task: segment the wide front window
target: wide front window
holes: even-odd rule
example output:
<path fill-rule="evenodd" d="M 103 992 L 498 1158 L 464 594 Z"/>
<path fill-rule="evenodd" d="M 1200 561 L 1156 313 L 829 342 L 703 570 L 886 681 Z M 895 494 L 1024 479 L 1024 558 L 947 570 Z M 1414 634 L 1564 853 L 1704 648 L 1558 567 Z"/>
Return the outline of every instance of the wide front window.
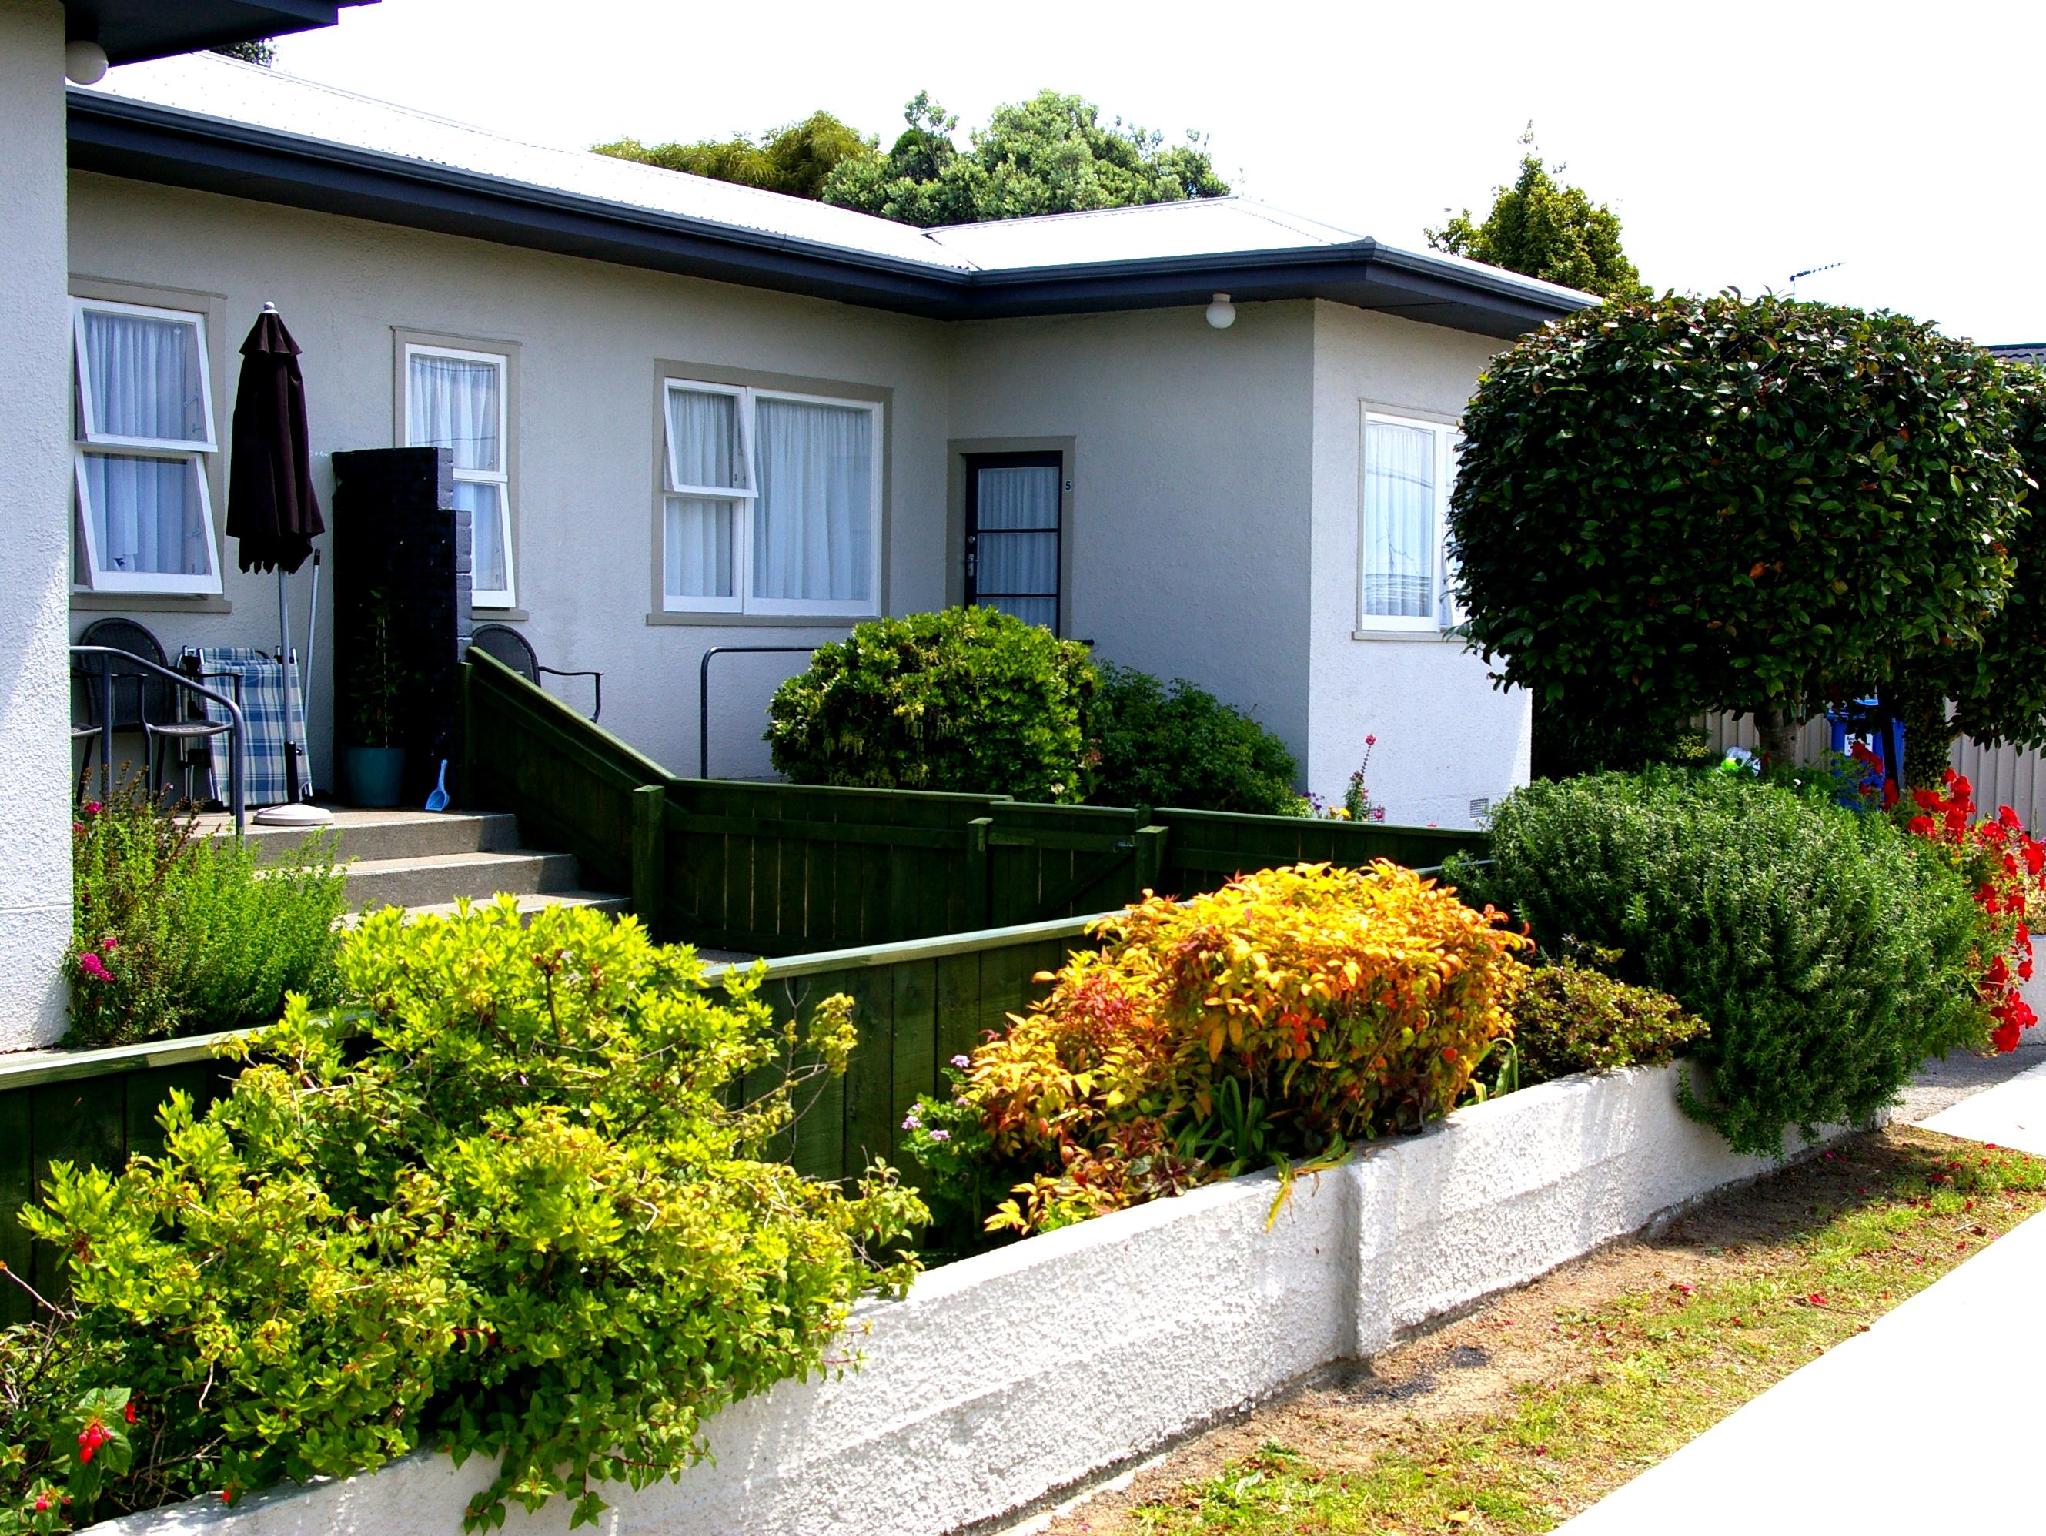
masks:
<path fill-rule="evenodd" d="M 877 403 L 686 380 L 669 380 L 664 388 L 665 470 L 662 516 L 662 604 L 667 611 L 859 617 L 878 612 L 881 481 L 881 406 Z"/>
<path fill-rule="evenodd" d="M 477 607 L 514 607 L 515 592 L 508 440 L 508 357 L 503 354 L 408 343 L 405 349 L 407 445 L 448 448 L 452 454 L 455 503 L 470 513 L 472 552 L 472 604 Z"/>
<path fill-rule="evenodd" d="M 1363 447 L 1359 629 L 1389 631 L 1432 631 L 1452 627 L 1457 620 L 1449 594 L 1450 570 L 1445 553 L 1446 511 L 1454 467 L 1454 430 L 1443 424 L 1367 412 L 1363 422 Z"/>
<path fill-rule="evenodd" d="M 79 585 L 94 591 L 211 595 L 222 591 L 208 482 L 211 457 L 217 451 L 204 317 L 193 312 L 83 299 L 74 301 L 74 453 Z"/>

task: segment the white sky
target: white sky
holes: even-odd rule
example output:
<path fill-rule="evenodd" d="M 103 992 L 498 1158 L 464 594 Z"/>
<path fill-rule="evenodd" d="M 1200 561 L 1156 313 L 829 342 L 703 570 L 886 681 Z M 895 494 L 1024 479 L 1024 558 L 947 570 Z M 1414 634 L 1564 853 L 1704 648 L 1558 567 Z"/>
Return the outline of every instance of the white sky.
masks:
<path fill-rule="evenodd" d="M 279 40 L 279 68 L 544 143 L 584 145 L 628 134 L 650 142 L 761 131 L 825 108 L 888 143 L 900 126 L 900 105 L 924 87 L 971 128 L 997 104 L 1056 87 L 1169 135 L 1200 127 L 1237 191 L 1413 249 L 1448 207 L 1482 210 L 1517 166 L 1516 136 L 1532 118 L 1542 152 L 1624 220 L 1625 246 L 1651 284 L 1703 291 L 1781 287 L 1792 271 L 1838 261 L 1840 268 L 1797 284 L 1806 297 L 1904 310 L 1985 342 L 2046 341 L 2046 186 L 2041 185 L 2046 8 L 2035 0 L 1837 3 L 1833 0 L 1633 0 L 1629 3 L 1303 4 L 1140 6 L 1043 0 L 1031 7 L 682 0 L 380 0 L 323 32 Z"/>

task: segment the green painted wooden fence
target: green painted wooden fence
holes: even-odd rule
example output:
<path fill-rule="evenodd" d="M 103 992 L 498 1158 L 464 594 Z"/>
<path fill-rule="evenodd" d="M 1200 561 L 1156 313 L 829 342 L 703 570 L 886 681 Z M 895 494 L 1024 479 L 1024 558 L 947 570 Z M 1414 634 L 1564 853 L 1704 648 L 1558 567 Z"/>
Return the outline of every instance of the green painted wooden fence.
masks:
<path fill-rule="evenodd" d="M 919 1094 L 943 1090 L 942 1067 L 1047 990 L 1033 978 L 1091 942 L 1086 918 L 771 961 L 763 994 L 780 1016 L 806 1018 L 819 1000 L 843 991 L 855 1000 L 859 1040 L 845 1078 L 827 1081 L 787 1143 L 772 1150 L 815 1178 L 842 1178 L 881 1157 L 901 1167 L 901 1121 Z M 30 1242 L 15 1213 L 35 1196 L 54 1159 L 121 1167 L 131 1154 L 161 1147 L 154 1110 L 173 1088 L 183 1088 L 203 1106 L 218 1097 L 239 1067 L 211 1056 L 217 1037 L 75 1052 L 38 1052 L 0 1059 L 0 1261 L 47 1295 L 56 1281 L 54 1254 Z M 0 1323 L 22 1320 L 32 1308 L 21 1288 L 0 1279 Z M 771 1084 L 764 1073 L 740 1086 L 748 1098 Z"/>
<path fill-rule="evenodd" d="M 159 1150 L 163 1142 L 155 1111 L 174 1089 L 184 1089 L 202 1107 L 220 1095 L 238 1067 L 212 1056 L 219 1035 L 147 1044 L 82 1051 L 37 1051 L 0 1057 L 0 1263 L 45 1294 L 56 1281 L 54 1256 L 41 1245 L 33 1245 L 17 1219 L 18 1209 L 35 1198 L 52 1162 L 59 1160 L 118 1168 L 134 1153 Z M 0 1278 L 0 1324 L 28 1317 L 32 1304 L 19 1286 Z"/>
<path fill-rule="evenodd" d="M 660 937 L 769 956 L 806 954 L 1066 918 L 1121 906 L 1146 888 L 1178 896 L 1215 888 L 1236 873 L 1309 859 L 1361 866 L 1378 857 L 1418 866 L 1436 865 L 1453 850 L 1482 846 L 1483 833 L 1181 810 L 1040 805 L 1000 796 L 838 788 L 678 778 L 486 655 L 473 652 L 464 672 L 466 801 L 517 813 L 527 842 L 577 854 L 590 884 L 630 893 L 636 911 Z"/>

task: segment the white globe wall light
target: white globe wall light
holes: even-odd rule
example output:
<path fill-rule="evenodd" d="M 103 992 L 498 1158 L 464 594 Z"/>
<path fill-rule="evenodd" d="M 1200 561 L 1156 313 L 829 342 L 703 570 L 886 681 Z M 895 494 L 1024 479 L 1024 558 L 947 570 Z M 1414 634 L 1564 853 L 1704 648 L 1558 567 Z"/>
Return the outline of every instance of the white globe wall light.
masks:
<path fill-rule="evenodd" d="M 1205 311 L 1206 322 L 1213 328 L 1219 330 L 1226 330 L 1235 322 L 1236 310 L 1230 300 L 1229 294 L 1219 292 L 1214 294 Z"/>
<path fill-rule="evenodd" d="M 109 66 L 108 56 L 98 43 L 90 40 L 76 40 L 66 44 L 64 68 L 66 78 L 73 83 L 87 86 L 94 85 L 104 78 Z"/>

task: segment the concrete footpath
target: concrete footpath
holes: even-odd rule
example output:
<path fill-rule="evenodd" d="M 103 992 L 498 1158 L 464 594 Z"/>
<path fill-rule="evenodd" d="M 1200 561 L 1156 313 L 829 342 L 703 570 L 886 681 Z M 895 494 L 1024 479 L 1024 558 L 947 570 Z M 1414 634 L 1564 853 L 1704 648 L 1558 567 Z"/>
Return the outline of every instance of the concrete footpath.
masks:
<path fill-rule="evenodd" d="M 2032 1325 L 2038 1293 L 2046 1284 L 2046 1214 L 2035 1216 L 1875 1323 L 1804 1367 L 1560 1529 L 1569 1536 L 1699 1536 L 1953 1531 L 2046 1532 L 2046 1513 L 2029 1450 L 2046 1376 L 2046 1330 Z M 2046 1067 L 2036 1067 L 1923 1120 L 1924 1129 L 2046 1156 Z"/>

